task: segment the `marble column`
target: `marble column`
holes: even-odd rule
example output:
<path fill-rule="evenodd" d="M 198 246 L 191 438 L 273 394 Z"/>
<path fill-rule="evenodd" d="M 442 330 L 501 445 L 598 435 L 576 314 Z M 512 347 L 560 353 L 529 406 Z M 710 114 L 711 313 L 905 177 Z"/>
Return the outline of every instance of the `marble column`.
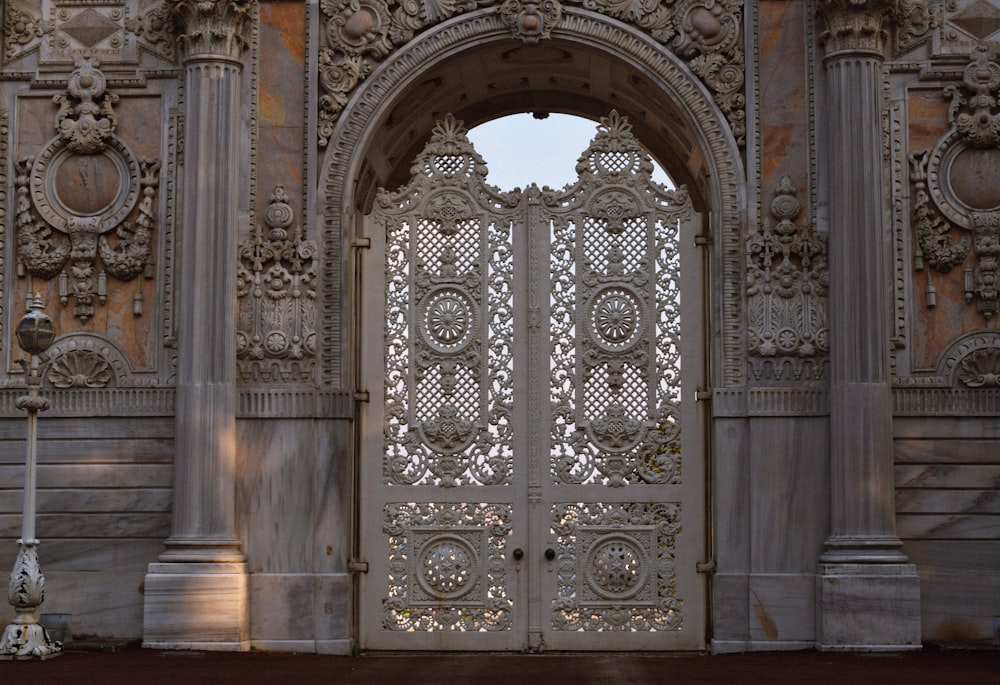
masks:
<path fill-rule="evenodd" d="M 829 208 L 829 243 L 830 265 L 829 313 L 831 368 L 831 532 L 820 560 L 817 599 L 817 643 L 820 649 L 903 649 L 920 647 L 920 611 L 919 582 L 913 565 L 908 563 L 895 529 L 890 370 L 891 279 L 889 227 L 885 218 L 882 117 L 884 26 L 892 3 L 887 0 L 819 0 L 818 9 L 825 26 L 823 36 L 826 89 L 821 117 L 827 158 L 825 187 Z"/>
<path fill-rule="evenodd" d="M 240 120 L 242 57 L 246 46 L 249 0 L 169 0 L 179 31 L 184 60 L 184 154 L 180 177 L 182 211 L 178 228 L 177 329 L 178 338 L 176 424 L 172 531 L 160 560 L 149 567 L 145 585 L 144 644 L 153 648 L 248 649 L 248 581 L 246 564 L 235 529 L 236 383 L 236 302 L 240 136 L 247 126 Z"/>

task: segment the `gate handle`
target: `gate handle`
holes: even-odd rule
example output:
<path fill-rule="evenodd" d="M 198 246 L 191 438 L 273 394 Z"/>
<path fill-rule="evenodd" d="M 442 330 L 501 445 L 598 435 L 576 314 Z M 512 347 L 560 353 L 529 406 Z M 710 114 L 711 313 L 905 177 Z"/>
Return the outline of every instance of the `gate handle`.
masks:
<path fill-rule="evenodd" d="M 555 550 L 551 548 L 547 548 L 544 553 L 546 560 L 550 561 L 555 560 L 556 554 Z"/>
<path fill-rule="evenodd" d="M 519 561 L 523 558 L 524 554 L 523 550 L 520 548 L 515 548 L 512 553 L 514 560 Z"/>

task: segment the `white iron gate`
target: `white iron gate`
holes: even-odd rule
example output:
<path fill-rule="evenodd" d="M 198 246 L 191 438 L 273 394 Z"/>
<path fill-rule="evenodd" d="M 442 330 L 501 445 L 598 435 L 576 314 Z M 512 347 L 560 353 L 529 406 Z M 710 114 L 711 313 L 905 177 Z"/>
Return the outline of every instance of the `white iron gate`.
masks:
<path fill-rule="evenodd" d="M 613 111 L 577 164 L 578 182 L 564 189 L 501 193 L 485 183 L 486 166 L 452 116 L 439 123 L 414 167 L 411 182 L 395 193 L 381 192 L 364 228 L 372 241 L 362 268 L 362 364 L 370 399 L 361 418 L 360 541 L 369 572 L 361 575 L 361 647 L 368 649 L 522 650 L 527 649 L 699 649 L 704 643 L 705 589 L 696 567 L 704 547 L 704 494 L 702 429 L 694 394 L 703 374 L 701 258 L 693 243 L 700 222 L 684 189 L 671 191 L 651 181 L 652 162 L 632 136 L 630 124 Z"/>

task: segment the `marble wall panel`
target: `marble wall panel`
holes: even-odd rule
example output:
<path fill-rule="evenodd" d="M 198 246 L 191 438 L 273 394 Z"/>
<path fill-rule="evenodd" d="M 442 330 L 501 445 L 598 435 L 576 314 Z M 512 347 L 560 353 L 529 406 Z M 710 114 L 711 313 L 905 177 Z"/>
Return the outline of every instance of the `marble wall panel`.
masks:
<path fill-rule="evenodd" d="M 758 69 L 759 103 L 757 115 L 760 119 L 760 184 L 765 196 L 775 187 L 782 176 L 787 174 L 800 190 L 808 186 L 810 164 L 809 137 L 809 99 L 811 87 L 808 71 L 804 30 L 808 4 L 794 0 L 762 0 L 758 5 L 759 39 L 759 64 Z M 809 198 L 807 193 L 799 193 L 804 217 L 809 215 Z"/>
<path fill-rule="evenodd" d="M 313 529 L 315 518 L 315 463 L 317 456 L 315 424 L 312 420 L 264 420 L 242 419 L 237 423 L 238 462 L 237 467 L 237 503 L 238 533 L 243 543 L 250 573 L 302 572 L 311 569 L 314 554 Z"/>
<path fill-rule="evenodd" d="M 74 637 L 109 637 L 129 639 L 139 639 L 142 635 L 143 599 L 145 568 L 141 571 L 126 571 L 115 569 L 91 572 L 61 572 L 46 568 L 44 558 L 42 569 L 46 579 L 45 601 L 38 610 L 40 614 L 51 613 L 68 614 L 72 615 L 71 628 Z"/>
<path fill-rule="evenodd" d="M 751 642 L 811 642 L 815 640 L 815 576 L 811 573 L 798 574 L 755 574 L 749 578 L 749 630 Z"/>
<path fill-rule="evenodd" d="M 302 218 L 302 187 L 304 172 L 304 122 L 306 104 L 305 41 L 305 3 L 262 2 L 260 6 L 260 54 L 257 109 L 259 122 L 259 134 L 257 150 L 257 191 L 258 223 L 263 223 L 262 215 L 274 186 L 283 185 L 288 193 L 294 216 Z"/>
<path fill-rule="evenodd" d="M 772 418 L 758 417 L 751 420 L 750 439 L 751 562 L 749 570 L 754 573 L 786 573 L 815 572 L 825 539 L 829 534 L 829 430 L 827 420 L 822 417 Z"/>
<path fill-rule="evenodd" d="M 714 420 L 712 488 L 714 505 L 714 529 L 713 534 L 718 573 L 748 573 L 750 566 L 750 525 L 752 519 L 750 493 L 750 428 L 747 419 L 718 419 Z"/>

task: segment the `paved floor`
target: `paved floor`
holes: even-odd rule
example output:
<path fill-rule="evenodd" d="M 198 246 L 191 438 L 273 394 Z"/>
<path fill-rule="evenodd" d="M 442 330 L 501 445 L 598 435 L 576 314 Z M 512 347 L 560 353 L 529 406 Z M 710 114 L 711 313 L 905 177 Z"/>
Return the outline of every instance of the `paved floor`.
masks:
<path fill-rule="evenodd" d="M 673 656 L 658 654 L 586 655 L 369 655 L 346 657 L 252 652 L 234 653 L 144 650 L 134 645 L 115 652 L 66 650 L 60 657 L 44 661 L 0 661 L 0 683 L 96 685 L 262 685 L 274 683 L 297 685 L 379 685 L 391 683 L 465 685 L 546 685 L 633 684 L 698 685 L 702 684 L 835 685 L 865 684 L 884 685 L 1000 685 L 1000 651 L 927 647 L 919 652 L 855 654 L 825 653 L 811 651 L 710 656 Z"/>

